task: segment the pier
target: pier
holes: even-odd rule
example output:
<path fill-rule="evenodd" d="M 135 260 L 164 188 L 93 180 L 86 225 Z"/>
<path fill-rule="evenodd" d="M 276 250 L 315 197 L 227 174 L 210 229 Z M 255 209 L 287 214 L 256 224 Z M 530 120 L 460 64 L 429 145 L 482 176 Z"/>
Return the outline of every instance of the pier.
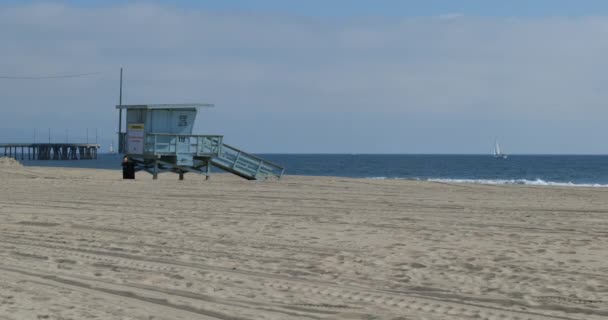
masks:
<path fill-rule="evenodd" d="M 18 160 L 84 160 L 97 159 L 97 155 L 100 144 L 96 144 L 60 143 L 0 143 L 0 156 L 9 157 Z"/>

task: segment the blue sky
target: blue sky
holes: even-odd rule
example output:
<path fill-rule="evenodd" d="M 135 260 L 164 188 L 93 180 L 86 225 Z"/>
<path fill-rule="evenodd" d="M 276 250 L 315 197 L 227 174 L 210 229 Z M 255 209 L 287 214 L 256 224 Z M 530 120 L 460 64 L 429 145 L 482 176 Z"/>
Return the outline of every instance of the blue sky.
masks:
<path fill-rule="evenodd" d="M 210 10 L 225 12 L 283 13 L 296 15 L 334 17 L 371 16 L 390 16 L 394 17 L 431 16 L 453 13 L 476 16 L 495 17 L 513 17 L 582 16 L 605 15 L 608 11 L 608 1 L 600 0 L 510 0 L 506 1 L 482 0 L 256 0 L 194 0 L 178 1 L 154 1 L 154 3 L 183 8 Z M 96 7 L 116 5 L 127 3 L 140 3 L 144 1 L 126 1 L 108 0 L 100 1 L 67 0 L 53 2 L 86 7 Z M 12 4 L 37 3 L 41 1 L 6 0 L 0 1 Z"/>
<path fill-rule="evenodd" d="M 0 141 L 32 141 L 34 129 L 43 137 L 51 127 L 52 141 L 64 141 L 67 128 L 70 141 L 85 141 L 87 127 L 91 135 L 97 128 L 100 140 L 105 147 L 115 138 L 119 67 L 125 67 L 124 103 L 153 103 L 212 102 L 216 108 L 201 111 L 196 133 L 224 134 L 227 143 L 255 152 L 322 153 L 490 153 L 497 137 L 507 153 L 551 153 L 608 154 L 605 128 L 608 74 L 608 1 L 375 1 L 339 0 L 329 1 L 243 1 L 194 1 L 170 2 L 68 1 L 56 2 L 0 1 L 0 39 L 4 39 L 0 64 L 0 119 Z M 10 80 L 1 77 L 75 74 L 96 72 L 87 77 L 45 80 Z"/>

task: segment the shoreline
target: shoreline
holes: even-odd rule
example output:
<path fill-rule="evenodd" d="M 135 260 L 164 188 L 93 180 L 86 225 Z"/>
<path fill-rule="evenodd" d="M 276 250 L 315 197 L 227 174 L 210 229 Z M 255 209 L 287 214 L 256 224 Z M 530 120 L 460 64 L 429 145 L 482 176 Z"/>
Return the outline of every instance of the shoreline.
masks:
<path fill-rule="evenodd" d="M 512 186 L 521 187 L 550 188 L 601 189 L 608 188 L 608 184 L 573 183 L 565 182 L 555 182 L 540 180 L 513 179 L 509 180 L 497 179 L 468 179 L 430 178 L 426 179 L 408 178 L 366 177 L 323 176 L 313 175 L 295 175 L 285 174 L 281 180 L 293 178 L 334 179 L 344 179 L 368 181 L 391 181 L 418 182 L 437 183 L 451 185 L 478 186 L 503 186 L 508 187 Z M 46 171 L 65 170 L 71 171 L 110 172 L 114 173 L 117 177 L 121 178 L 121 169 L 87 168 L 39 166 L 23 166 L 24 170 Z M 225 172 L 214 172 L 211 176 L 211 180 L 215 177 L 229 177 L 228 179 L 236 178 L 232 174 Z M 142 179 L 147 180 L 146 176 L 152 176 L 145 172 L 138 172 L 136 180 Z M 188 173 L 185 178 L 198 180 L 201 176 L 192 173 Z M 164 176 L 163 180 L 170 179 L 171 173 L 163 173 L 158 176 Z M 237 180 L 242 180 L 238 177 Z"/>
<path fill-rule="evenodd" d="M 549 156 L 545 158 L 511 159 L 513 161 L 497 161 L 492 158 L 478 156 L 460 159 L 449 156 L 409 156 L 397 155 L 393 157 L 382 155 L 356 156 L 338 155 L 280 155 L 267 155 L 268 159 L 287 167 L 285 174 L 344 177 L 373 179 L 422 180 L 447 180 L 444 182 L 492 184 L 552 185 L 570 187 L 608 187 L 608 176 L 604 169 L 608 164 L 608 158 L 597 157 Z M 119 156 L 101 155 L 99 160 L 73 161 L 25 161 L 25 166 L 83 167 L 121 170 Z M 217 168 L 214 172 L 220 172 Z"/>

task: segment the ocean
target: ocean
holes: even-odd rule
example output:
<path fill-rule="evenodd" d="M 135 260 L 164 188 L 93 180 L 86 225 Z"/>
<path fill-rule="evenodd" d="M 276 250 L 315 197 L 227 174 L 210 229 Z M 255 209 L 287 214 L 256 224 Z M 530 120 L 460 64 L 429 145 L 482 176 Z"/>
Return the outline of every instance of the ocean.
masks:
<path fill-rule="evenodd" d="M 577 186 L 608 187 L 608 156 L 600 155 L 510 155 L 508 159 L 496 159 L 489 155 L 399 155 L 365 154 L 259 154 L 258 156 L 285 167 L 285 173 L 291 175 L 330 176 L 375 179 L 402 179 L 489 184 L 511 184 Z M 120 162 L 122 157 L 118 155 L 100 154 L 97 160 L 62 161 L 21 161 L 27 166 L 44 166 L 94 168 L 121 170 Z"/>

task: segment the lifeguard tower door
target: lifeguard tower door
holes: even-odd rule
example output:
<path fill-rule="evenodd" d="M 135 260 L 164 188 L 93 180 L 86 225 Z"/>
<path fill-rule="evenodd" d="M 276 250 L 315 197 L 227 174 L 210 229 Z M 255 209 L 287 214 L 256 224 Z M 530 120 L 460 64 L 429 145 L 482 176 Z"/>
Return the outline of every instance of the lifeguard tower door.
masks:
<path fill-rule="evenodd" d="M 178 136 L 177 147 L 177 153 L 190 153 L 189 146 L 189 137 L 183 136 Z"/>
<path fill-rule="evenodd" d="M 176 143 L 177 164 L 181 166 L 193 166 L 193 156 L 190 150 L 190 136 L 178 136 Z"/>

